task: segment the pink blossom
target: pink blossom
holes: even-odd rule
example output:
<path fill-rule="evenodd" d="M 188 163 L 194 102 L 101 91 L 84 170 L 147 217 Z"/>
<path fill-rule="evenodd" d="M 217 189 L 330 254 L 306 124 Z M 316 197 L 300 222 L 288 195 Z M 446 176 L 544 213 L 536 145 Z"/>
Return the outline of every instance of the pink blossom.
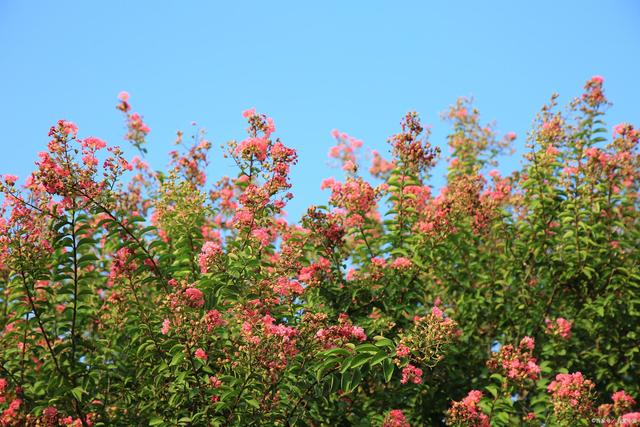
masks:
<path fill-rule="evenodd" d="M 12 186 L 15 184 L 18 179 L 17 175 L 5 174 L 4 177 L 5 182 L 9 185 Z"/>
<path fill-rule="evenodd" d="M 211 332 L 215 328 L 226 323 L 222 318 L 221 313 L 217 310 L 213 309 L 208 311 L 205 316 L 204 321 L 207 328 L 207 332 Z"/>
<path fill-rule="evenodd" d="M 188 302 L 190 306 L 199 308 L 204 305 L 203 293 L 197 288 L 190 287 L 185 290 L 185 292 Z"/>
<path fill-rule="evenodd" d="M 489 427 L 490 425 L 488 416 L 482 412 L 478 405 L 483 396 L 483 393 L 477 390 L 472 390 L 460 401 L 453 401 L 450 408 L 447 412 L 447 425 L 461 425 L 479 427 Z"/>
<path fill-rule="evenodd" d="M 535 342 L 534 339 L 528 336 L 526 336 L 521 340 L 520 345 L 520 346 L 529 350 L 533 350 L 535 346 Z"/>
<path fill-rule="evenodd" d="M 384 419 L 382 427 L 410 427 L 410 425 L 407 421 L 406 417 L 403 412 L 403 410 L 395 409 L 390 411 L 388 415 Z"/>
<path fill-rule="evenodd" d="M 18 410 L 19 410 L 22 403 L 21 399 L 16 398 L 11 401 L 7 409 L 2 412 L 2 416 L 0 418 L 0 422 L 1 422 L 5 420 L 4 419 L 8 420 L 17 416 L 18 414 Z M 4 424 L 4 422 L 3 423 L 3 425 L 10 425 L 8 424 Z M 17 425 L 19 424 L 14 424 Z"/>
<path fill-rule="evenodd" d="M 479 403 L 483 395 L 484 394 L 480 391 L 476 390 L 471 390 L 466 397 L 462 400 L 463 404 L 469 408 Z"/>
<path fill-rule="evenodd" d="M 254 156 L 259 161 L 265 161 L 267 157 L 267 153 L 269 142 L 265 137 L 249 137 L 239 143 L 236 149 L 236 153 L 241 155 L 245 159 L 250 159 Z"/>
<path fill-rule="evenodd" d="M 267 229 L 263 228 L 257 228 L 251 231 L 252 236 L 258 240 L 263 247 L 269 245 L 272 239 Z"/>
<path fill-rule="evenodd" d="M 256 116 L 256 109 L 254 108 L 249 108 L 251 109 L 247 109 L 242 112 L 242 116 L 245 118 L 249 118 L 254 116 L 255 114 Z"/>
<path fill-rule="evenodd" d="M 274 287 L 274 291 L 282 296 L 299 295 L 303 293 L 304 289 L 298 281 L 294 280 L 290 280 L 285 277 L 281 277 L 276 281 L 276 285 Z"/>
<path fill-rule="evenodd" d="M 326 178 L 322 180 L 320 188 L 323 190 L 329 188 L 333 188 L 336 182 L 334 178 L 330 177 L 331 178 Z"/>
<path fill-rule="evenodd" d="M 380 257 L 372 257 L 371 260 L 372 265 L 379 267 L 385 267 L 386 265 L 386 261 L 384 258 Z"/>
<path fill-rule="evenodd" d="M 636 403 L 635 399 L 627 394 L 622 390 L 616 392 L 612 394 L 612 399 L 614 403 L 614 407 L 618 410 L 626 410 L 632 408 Z"/>
<path fill-rule="evenodd" d="M 510 344 L 504 345 L 500 348 L 498 352 L 494 352 L 491 358 L 486 364 L 492 371 L 500 371 L 510 379 L 518 383 L 528 380 L 533 380 L 537 379 L 540 373 L 540 368 L 537 364 L 536 358 L 532 357 L 532 352 L 535 346 L 534 338 L 525 336 L 520 342 L 517 348 Z"/>
<path fill-rule="evenodd" d="M 638 424 L 640 424 L 640 412 L 631 412 L 623 415 L 617 420 L 620 425 L 627 425 L 632 426 Z"/>
<path fill-rule="evenodd" d="M 357 166 L 356 165 L 353 161 L 349 160 L 347 160 L 344 164 L 342 168 L 345 171 L 350 172 L 354 172 L 357 170 Z"/>
<path fill-rule="evenodd" d="M 220 380 L 215 376 L 210 376 L 209 379 L 211 385 L 214 389 L 218 388 L 222 385 L 222 381 Z"/>
<path fill-rule="evenodd" d="M 546 154 L 552 156 L 557 156 L 560 152 L 555 146 L 551 145 L 549 145 L 546 149 Z"/>
<path fill-rule="evenodd" d="M 557 374 L 554 381 L 549 384 L 547 390 L 552 394 L 551 399 L 556 412 L 565 412 L 570 411 L 571 414 L 585 414 L 590 411 L 593 403 L 591 393 L 595 385 L 589 380 L 584 378 L 580 372 L 565 374 Z"/>
<path fill-rule="evenodd" d="M 87 137 L 82 141 L 82 145 L 83 147 L 87 147 L 93 150 L 98 150 L 106 147 L 106 142 L 96 137 Z"/>
<path fill-rule="evenodd" d="M 202 348 L 199 348 L 195 350 L 194 356 L 199 359 L 205 361 L 209 358 L 208 357 L 206 353 Z"/>
<path fill-rule="evenodd" d="M 391 267 L 395 269 L 401 270 L 410 269 L 413 264 L 408 258 L 402 257 L 398 257 L 391 263 Z"/>
<path fill-rule="evenodd" d="M 621 123 L 616 125 L 613 127 L 613 134 L 614 136 L 619 135 L 623 135 L 628 127 L 629 127 L 629 125 L 625 123 Z"/>
<path fill-rule="evenodd" d="M 411 382 L 415 384 L 419 384 L 422 383 L 422 377 L 423 371 L 419 368 L 418 368 L 411 364 L 409 364 L 403 368 L 402 373 L 401 384 L 406 384 L 407 382 Z"/>
<path fill-rule="evenodd" d="M 432 315 L 439 319 L 443 319 L 444 315 L 442 310 L 437 306 L 433 306 L 431 310 Z"/>
<path fill-rule="evenodd" d="M 465 108 L 459 108 L 455 113 L 456 117 L 460 119 L 467 117 L 468 113 L 467 109 Z"/>
<path fill-rule="evenodd" d="M 569 321 L 559 316 L 554 322 L 547 318 L 545 321 L 547 327 L 546 329 L 546 333 L 559 336 L 564 339 L 567 339 L 571 337 L 572 322 Z"/>
<path fill-rule="evenodd" d="M 252 221 L 253 219 L 253 213 L 250 211 L 246 209 L 242 209 L 237 211 L 233 220 L 235 224 L 236 223 L 248 226 Z"/>
<path fill-rule="evenodd" d="M 66 134 L 71 136 L 74 137 L 76 136 L 78 131 L 78 127 L 72 122 L 68 121 L 62 121 L 62 131 Z"/>
<path fill-rule="evenodd" d="M 167 335 L 170 329 L 170 323 L 169 319 L 164 319 L 161 330 L 161 332 L 163 335 Z"/>
<path fill-rule="evenodd" d="M 403 344 L 399 344 L 396 349 L 396 355 L 399 357 L 404 357 L 408 356 L 411 352 L 410 348 Z"/>
<path fill-rule="evenodd" d="M 328 156 L 332 158 L 339 158 L 341 153 L 341 147 L 337 146 L 332 146 L 329 151 Z"/>
<path fill-rule="evenodd" d="M 252 333 L 252 326 L 249 322 L 245 321 L 244 321 L 241 328 L 243 332 L 244 333 L 248 335 Z"/>
<path fill-rule="evenodd" d="M 363 328 L 358 326 L 353 326 L 351 330 L 351 333 L 352 337 L 360 341 L 365 341 L 367 337 L 365 333 Z"/>
<path fill-rule="evenodd" d="M 120 101 L 125 102 L 127 102 L 128 101 L 130 97 L 129 93 L 125 91 L 121 91 L 118 95 L 117 97 Z"/>
<path fill-rule="evenodd" d="M 585 151 L 585 155 L 588 157 L 592 158 L 596 158 L 598 155 L 599 151 L 598 149 L 594 147 L 591 147 L 586 150 Z"/>

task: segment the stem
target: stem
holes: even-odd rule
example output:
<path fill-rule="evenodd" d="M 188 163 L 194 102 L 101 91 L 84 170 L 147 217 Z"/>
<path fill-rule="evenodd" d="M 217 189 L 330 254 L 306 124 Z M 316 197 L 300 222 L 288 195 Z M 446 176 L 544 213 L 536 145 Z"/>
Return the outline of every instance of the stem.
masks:
<path fill-rule="evenodd" d="M 302 401 L 312 389 L 330 374 L 332 374 L 338 369 L 339 365 L 326 372 L 320 379 L 316 379 L 303 393 L 297 400 L 293 407 L 285 414 L 285 424 L 288 426 L 291 426 L 290 419 L 297 408 Z"/>
<path fill-rule="evenodd" d="M 371 258 L 374 258 L 374 254 L 369 243 L 362 227 L 363 226 L 360 226 L 358 227 L 361 234 L 364 242 L 368 250 L 369 254 Z"/>
<path fill-rule="evenodd" d="M 72 246 L 73 268 L 73 282 L 74 286 L 73 301 L 73 309 L 71 329 L 71 339 L 72 343 L 71 354 L 71 360 L 72 368 L 75 367 L 76 359 L 75 360 L 76 348 L 76 331 L 77 313 L 78 291 L 78 270 L 77 247 L 76 233 L 75 226 L 76 222 L 75 199 L 72 212 L 71 227 Z"/>
<path fill-rule="evenodd" d="M 251 374 L 250 374 L 245 377 L 239 392 L 236 398 L 229 414 L 227 417 L 227 425 L 230 425 L 230 423 L 237 407 L 239 403 L 241 396 L 243 393 L 251 376 Z"/>
<path fill-rule="evenodd" d="M 26 277 L 24 271 L 20 271 L 23 283 L 23 285 L 27 295 L 28 301 L 36 319 L 50 354 L 54 363 L 56 369 L 64 380 L 66 380 L 69 385 L 73 386 L 75 384 L 71 379 L 61 368 L 43 323 L 39 312 L 36 307 L 30 290 L 27 284 Z M 80 407 L 80 403 L 72 392 L 73 403 L 74 409 L 83 426 L 87 426 L 85 418 Z"/>
<path fill-rule="evenodd" d="M 153 270 L 157 277 L 161 280 L 161 285 L 166 291 L 168 288 L 165 278 L 153 257 L 142 241 L 114 215 L 111 211 L 87 194 L 79 190 L 79 192 L 104 213 L 106 213 L 128 236 L 134 240 L 134 241 L 152 263 Z"/>

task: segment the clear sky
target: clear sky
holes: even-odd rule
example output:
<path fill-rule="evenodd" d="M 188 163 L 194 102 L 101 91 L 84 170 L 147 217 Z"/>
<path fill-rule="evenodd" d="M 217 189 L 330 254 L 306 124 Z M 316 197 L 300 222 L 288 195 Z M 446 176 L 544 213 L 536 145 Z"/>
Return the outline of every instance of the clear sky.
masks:
<path fill-rule="evenodd" d="M 229 138 L 243 139 L 245 126 L 240 111 L 253 106 L 273 117 L 282 142 L 299 150 L 300 162 L 293 171 L 295 198 L 288 211 L 295 220 L 307 204 L 324 202 L 328 196 L 318 189 L 322 178 L 340 173 L 326 167 L 333 127 L 364 140 L 366 146 L 386 152 L 386 137 L 398 131 L 400 118 L 409 110 L 416 110 L 433 128 L 433 143 L 444 147 L 447 124 L 440 121 L 439 114 L 459 96 L 473 96 L 485 120 L 496 120 L 500 132 L 515 131 L 518 135 L 517 147 L 522 154 L 525 135 L 537 110 L 557 91 L 564 102 L 579 94 L 584 81 L 593 75 L 604 75 L 606 94 L 615 103 L 608 117 L 609 125 L 624 121 L 640 124 L 640 2 L 636 1 L 409 1 L 235 1 L 36 1 L 0 0 L 0 148 L 0 172 L 26 176 L 34 167 L 37 152 L 46 147 L 48 129 L 59 117 L 78 123 L 81 136 L 98 136 L 113 144 L 123 144 L 124 125 L 115 105 L 118 91 L 128 90 L 134 110 L 142 113 L 151 128 L 148 159 L 155 169 L 164 168 L 177 129 L 189 131 L 193 120 L 206 129 L 215 149 Z M 213 177 L 236 172 L 216 154 L 208 172 Z M 521 161 L 515 156 L 504 160 L 503 170 L 513 169 Z"/>

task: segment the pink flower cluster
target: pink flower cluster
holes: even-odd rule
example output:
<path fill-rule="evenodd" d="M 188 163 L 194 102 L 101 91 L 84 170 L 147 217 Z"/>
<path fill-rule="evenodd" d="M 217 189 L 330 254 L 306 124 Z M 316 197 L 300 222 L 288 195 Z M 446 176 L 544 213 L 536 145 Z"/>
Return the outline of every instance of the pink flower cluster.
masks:
<path fill-rule="evenodd" d="M 184 178 L 195 186 L 203 186 L 206 182 L 206 173 L 204 169 L 208 164 L 207 154 L 211 146 L 211 142 L 205 139 L 201 139 L 200 133 L 194 144 L 184 154 L 180 153 L 176 150 L 170 151 L 171 163 L 175 172 Z M 175 144 L 182 144 L 183 133 L 179 131 Z M 201 133 L 203 137 L 205 135 Z"/>
<path fill-rule="evenodd" d="M 124 91 L 119 93 L 118 98 L 121 102 L 115 107 L 119 110 L 125 113 L 127 120 L 127 126 L 128 130 L 125 139 L 130 141 L 134 146 L 144 152 L 143 146 L 145 142 L 146 137 L 149 133 L 150 129 L 144 122 L 141 116 L 137 113 L 131 113 L 131 107 L 128 101 L 129 99 L 129 94 Z"/>
<path fill-rule="evenodd" d="M 399 344 L 396 349 L 396 356 L 401 357 L 405 357 L 410 355 L 411 353 L 411 349 L 407 346 L 403 344 Z"/>
<path fill-rule="evenodd" d="M 235 152 L 243 158 L 249 160 L 253 157 L 262 162 L 266 160 L 267 155 L 268 143 L 268 139 L 264 137 L 250 137 L 240 142 Z"/>
<path fill-rule="evenodd" d="M 202 348 L 199 348 L 194 352 L 194 356 L 198 359 L 205 361 L 208 359 L 208 355 L 206 353 Z"/>
<path fill-rule="evenodd" d="M 194 308 L 201 308 L 204 304 L 204 297 L 202 291 L 194 287 L 188 287 L 184 292 L 186 297 L 187 305 Z"/>
<path fill-rule="evenodd" d="M 112 286 L 118 278 L 132 274 L 137 269 L 137 265 L 134 259 L 133 260 L 134 252 L 130 248 L 124 247 L 117 251 L 112 262 L 109 277 L 109 282 Z"/>
<path fill-rule="evenodd" d="M 204 243 L 201 250 L 199 257 L 199 263 L 200 269 L 202 274 L 212 271 L 212 267 L 218 264 L 221 256 L 223 252 L 221 247 L 219 243 L 210 241 Z"/>
<path fill-rule="evenodd" d="M 627 394 L 626 394 L 624 390 L 612 393 L 612 399 L 614 403 L 614 407 L 617 412 L 620 412 L 631 409 L 636 403 L 635 399 Z"/>
<path fill-rule="evenodd" d="M 558 336 L 564 339 L 570 339 L 571 335 L 572 322 L 565 319 L 559 316 L 555 321 L 548 319 L 545 320 L 546 326 L 546 333 L 551 335 Z"/>
<path fill-rule="evenodd" d="M 241 333 L 246 343 L 241 346 L 240 350 L 252 353 L 256 364 L 269 372 L 274 373 L 286 368 L 287 365 L 298 352 L 297 343 L 298 330 L 294 328 L 281 323 L 276 323 L 276 319 L 269 314 L 265 314 L 261 318 L 256 311 L 248 310 L 243 315 L 247 319 L 242 322 Z"/>
<path fill-rule="evenodd" d="M 250 160 L 254 158 L 261 162 L 265 161 L 268 154 L 270 143 L 269 139 L 271 135 L 275 130 L 273 119 L 267 117 L 256 113 L 255 108 L 245 110 L 242 114 L 249 122 L 250 126 L 249 130 L 250 136 L 239 143 L 236 149 L 236 154 L 246 160 Z"/>
<path fill-rule="evenodd" d="M 382 427 L 411 427 L 407 420 L 405 415 L 402 410 L 396 409 L 390 411 L 384 419 Z"/>
<path fill-rule="evenodd" d="M 453 401 L 450 408 L 447 412 L 447 423 L 450 425 L 481 427 L 489 427 L 490 425 L 488 416 L 481 411 L 478 405 L 483 396 L 483 392 L 476 390 L 472 390 L 460 401 Z"/>
<path fill-rule="evenodd" d="M 396 270 L 406 270 L 410 269 L 413 265 L 413 263 L 408 258 L 402 257 L 398 257 L 391 262 L 391 268 L 395 269 Z"/>
<path fill-rule="evenodd" d="M 616 137 L 629 138 L 633 142 L 637 143 L 640 138 L 640 130 L 634 128 L 632 124 L 626 123 L 621 123 L 614 126 L 613 130 L 613 134 L 614 138 Z"/>
<path fill-rule="evenodd" d="M 360 178 L 349 177 L 344 184 L 336 182 L 331 186 L 332 192 L 330 202 L 335 206 L 346 210 L 347 214 L 347 221 L 349 226 L 363 226 L 365 218 L 374 208 L 376 203 L 376 197 L 375 192 L 369 183 Z"/>
<path fill-rule="evenodd" d="M 316 334 L 316 338 L 322 343 L 325 348 L 329 348 L 339 346 L 345 342 L 352 340 L 365 341 L 367 337 L 362 327 L 352 325 L 346 314 L 340 314 L 338 321 L 338 325 L 333 325 L 326 328 L 319 329 Z"/>
<path fill-rule="evenodd" d="M 372 150 L 371 154 L 372 158 L 371 165 L 369 171 L 373 176 L 378 178 L 382 178 L 386 177 L 389 172 L 395 167 L 394 161 L 388 161 L 383 158 L 377 150 Z"/>
<path fill-rule="evenodd" d="M 422 377 L 423 373 L 422 369 L 418 368 L 412 364 L 408 364 L 407 366 L 402 369 L 402 373 L 401 384 L 405 384 L 409 382 L 416 384 L 422 384 Z"/>
<path fill-rule="evenodd" d="M 629 412 L 636 403 L 635 399 L 622 390 L 613 393 L 611 397 L 614 404 L 603 404 L 598 407 L 597 413 L 598 417 L 606 421 L 604 424 L 605 427 L 612 427 L 616 425 L 622 424 L 621 420 L 625 419 L 629 421 L 633 421 L 640 422 L 640 412 Z"/>
<path fill-rule="evenodd" d="M 604 95 L 603 88 L 604 78 L 600 76 L 594 76 L 584 85 L 585 92 L 583 95 L 583 99 L 587 104 L 593 108 L 598 106 L 607 102 L 606 98 Z"/>
<path fill-rule="evenodd" d="M 0 404 L 3 403 L 5 403 L 6 399 L 5 395 L 5 391 L 8 383 L 6 379 L 4 378 L 0 378 Z"/>
<path fill-rule="evenodd" d="M 161 332 L 163 335 L 167 335 L 169 333 L 170 329 L 170 320 L 168 319 L 164 319 L 162 325 Z"/>
<path fill-rule="evenodd" d="M 285 277 L 281 277 L 277 279 L 275 284 L 273 288 L 276 293 L 282 296 L 286 297 L 294 295 L 299 295 L 303 293 L 304 289 L 300 283 L 296 280 L 291 280 Z"/>
<path fill-rule="evenodd" d="M 14 398 L 9 404 L 7 408 L 0 415 L 0 425 L 5 426 L 13 426 L 22 425 L 18 419 L 19 411 L 22 404 L 22 400 L 18 398 Z"/>
<path fill-rule="evenodd" d="M 428 132 L 426 132 L 426 136 L 421 136 L 424 129 L 416 112 L 410 112 L 404 118 L 401 124 L 402 129 L 401 133 L 392 136 L 389 140 L 395 158 L 411 173 L 419 173 L 426 170 L 434 165 L 437 156 L 439 152 L 438 148 L 432 148 L 430 144 L 427 140 Z"/>
<path fill-rule="evenodd" d="M 363 146 L 363 142 L 360 140 L 334 129 L 331 133 L 338 143 L 329 150 L 329 157 L 340 160 L 343 164 L 342 169 L 348 172 L 357 172 L 357 164 L 356 151 Z"/>
<path fill-rule="evenodd" d="M 206 328 L 209 333 L 215 328 L 223 325 L 226 323 L 221 314 L 218 310 L 213 309 L 208 311 L 205 315 L 203 322 Z"/>
<path fill-rule="evenodd" d="M 430 187 L 426 185 L 408 185 L 403 188 L 402 206 L 400 206 L 400 201 L 396 202 L 396 207 L 398 208 L 415 210 L 417 214 L 425 211 L 431 201 L 432 192 Z"/>
<path fill-rule="evenodd" d="M 489 369 L 502 372 L 508 378 L 518 383 L 529 379 L 533 380 L 537 379 L 540 373 L 540 368 L 536 362 L 536 358 L 532 357 L 532 352 L 535 345 L 534 339 L 530 337 L 524 337 L 516 349 L 511 344 L 502 346 L 498 352 L 493 354 L 492 358 L 487 363 Z"/>
<path fill-rule="evenodd" d="M 555 416 L 561 419 L 567 419 L 577 416 L 585 416 L 591 413 L 593 404 L 593 398 L 592 393 L 595 386 L 593 382 L 583 377 L 581 371 L 569 374 L 557 374 L 554 381 L 549 384 L 547 388 L 548 392 L 551 393 L 551 401 L 553 405 Z"/>
<path fill-rule="evenodd" d="M 303 282 L 310 286 L 316 285 L 320 283 L 323 275 L 330 273 L 330 261 L 323 257 L 319 257 L 316 262 L 313 263 L 308 266 L 305 266 L 301 268 L 298 274 L 298 280 Z"/>
<path fill-rule="evenodd" d="M 9 186 L 13 186 L 17 182 L 18 178 L 16 175 L 6 174 L 4 176 L 4 180 Z"/>

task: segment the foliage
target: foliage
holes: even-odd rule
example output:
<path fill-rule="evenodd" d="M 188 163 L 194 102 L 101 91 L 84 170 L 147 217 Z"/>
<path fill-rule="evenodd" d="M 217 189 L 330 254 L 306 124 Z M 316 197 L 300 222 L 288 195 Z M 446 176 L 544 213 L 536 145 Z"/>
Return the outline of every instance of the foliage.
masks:
<path fill-rule="evenodd" d="M 95 137 L 80 138 L 75 124 L 63 120 L 51 129 L 47 151 L 40 153 L 36 169 L 21 187 L 14 176 L 5 175 L 0 187 L 4 195 L 0 232 L 0 425 L 50 426 L 215 425 L 496 425 L 589 425 L 594 417 L 602 423 L 639 422 L 633 397 L 639 395 L 640 234 L 638 209 L 640 132 L 627 124 L 616 125 L 609 141 L 603 118 L 607 105 L 600 77 L 593 77 L 565 112 L 557 108 L 555 95 L 535 120 L 523 168 L 507 177 L 487 169 L 516 137 L 512 132 L 500 140 L 491 126 L 485 126 L 468 100 L 461 100 L 444 115 L 454 128 L 447 140 L 451 153 L 446 185 L 435 194 L 428 181 L 440 154 L 415 113 L 406 114 L 399 133 L 389 138 L 391 159 L 373 151 L 369 174 L 362 170 L 362 141 L 336 131 L 330 155 L 344 169 L 344 180 L 326 179 L 321 186 L 330 191 L 329 206 L 312 206 L 298 223 L 288 223 L 282 210 L 292 197 L 289 170 L 297 161 L 296 152 L 275 138 L 273 120 L 250 109 L 242 113 L 248 122 L 247 139 L 229 142 L 225 156 L 236 162 L 239 174 L 208 185 L 206 171 L 211 144 L 201 132 L 187 145 L 181 132 L 167 172 L 153 172 L 140 157 L 127 160 L 121 150 Z M 122 92 L 118 109 L 126 115 L 127 139 L 144 155 L 149 129 Z"/>

